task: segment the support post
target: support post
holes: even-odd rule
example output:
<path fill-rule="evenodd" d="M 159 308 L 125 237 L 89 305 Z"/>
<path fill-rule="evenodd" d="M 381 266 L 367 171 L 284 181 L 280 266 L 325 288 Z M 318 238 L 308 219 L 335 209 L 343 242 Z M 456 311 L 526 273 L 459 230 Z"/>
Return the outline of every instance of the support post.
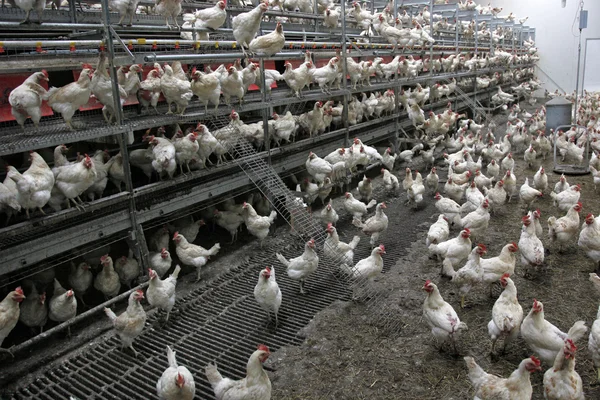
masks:
<path fill-rule="evenodd" d="M 271 142 L 271 138 L 269 134 L 268 124 L 269 114 L 269 107 L 264 107 L 262 112 L 263 120 L 264 139 L 265 143 L 265 149 L 267 153 L 267 163 L 271 166 L 271 150 L 270 146 Z M 259 60 L 260 73 L 261 87 L 261 98 L 264 105 L 267 105 L 267 91 L 265 75 L 264 57 Z"/>
<path fill-rule="evenodd" d="M 130 239 L 133 244 L 133 249 L 140 264 L 144 271 L 148 265 L 147 258 L 141 257 L 139 245 L 137 245 L 137 238 L 142 230 L 138 225 L 137 220 L 137 213 L 133 191 L 133 186 L 131 174 L 129 156 L 127 147 L 129 136 L 133 136 L 133 131 L 124 131 L 117 136 L 122 157 L 124 176 L 125 177 L 126 189 L 129 195 L 129 213 L 131 224 Z M 108 4 L 108 0 L 101 0 L 106 46 L 108 53 L 108 57 L 109 69 L 112 82 L 112 92 L 114 103 L 114 111 L 117 125 L 122 125 L 123 121 L 123 111 L 121 105 L 121 99 L 119 93 L 119 87 L 114 59 L 114 50 L 113 31 L 110 26 L 110 18 Z"/>
<path fill-rule="evenodd" d="M 342 78 L 344 95 L 343 96 L 343 104 L 342 119 L 343 125 L 345 132 L 345 137 L 344 146 L 349 147 L 348 111 L 348 99 L 349 93 L 347 83 L 347 42 L 346 31 L 346 15 L 345 2 L 341 1 L 340 5 L 341 5 L 342 22 L 341 27 L 342 42 L 341 43 L 341 57 L 343 72 L 343 80 Z"/>

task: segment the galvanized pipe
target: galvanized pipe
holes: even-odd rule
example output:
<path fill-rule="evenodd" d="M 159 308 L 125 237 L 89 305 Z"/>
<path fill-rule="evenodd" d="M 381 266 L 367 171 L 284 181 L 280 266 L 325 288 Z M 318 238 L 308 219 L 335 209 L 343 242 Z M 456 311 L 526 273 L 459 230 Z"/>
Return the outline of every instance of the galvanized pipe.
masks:
<path fill-rule="evenodd" d="M 204 60 L 227 60 L 244 58 L 244 53 L 221 53 L 219 54 L 198 54 L 162 55 L 152 54 L 144 57 L 144 62 L 150 63 L 157 62 L 184 61 L 189 60 L 201 61 Z M 267 58 L 271 60 L 301 59 L 304 58 L 304 54 L 299 52 L 284 52 L 282 53 L 278 53 L 272 56 L 256 56 L 251 58 L 256 59 L 263 59 Z"/>

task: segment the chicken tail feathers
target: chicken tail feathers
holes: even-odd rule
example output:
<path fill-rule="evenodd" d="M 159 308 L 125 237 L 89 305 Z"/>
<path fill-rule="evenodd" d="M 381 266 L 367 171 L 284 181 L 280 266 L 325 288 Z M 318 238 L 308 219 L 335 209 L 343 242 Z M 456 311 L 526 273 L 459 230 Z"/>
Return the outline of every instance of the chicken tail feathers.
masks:
<path fill-rule="evenodd" d="M 378 202 L 374 199 L 370 201 L 367 205 L 367 209 L 369 209 L 376 205 L 377 203 Z"/>
<path fill-rule="evenodd" d="M 213 389 L 214 389 L 223 378 L 219 371 L 218 370 L 216 364 L 210 363 L 212 364 L 208 364 L 205 368 L 205 374 L 207 378 Z"/>
<path fill-rule="evenodd" d="M 117 316 L 110 308 L 106 308 L 105 306 L 104 311 L 110 320 L 114 322 L 117 318 Z"/>
<path fill-rule="evenodd" d="M 217 254 L 219 252 L 220 248 L 220 243 L 217 243 L 211 247 L 210 251 L 210 255 L 213 256 Z"/>
<path fill-rule="evenodd" d="M 442 271 L 443 275 L 445 275 L 449 277 L 454 277 L 455 273 L 452 263 L 449 259 L 445 258 L 442 264 Z"/>
<path fill-rule="evenodd" d="M 360 237 L 356 235 L 357 236 L 354 236 L 352 241 L 349 243 L 349 247 L 353 250 L 355 250 L 360 241 Z"/>
<path fill-rule="evenodd" d="M 276 256 L 277 258 L 284 266 L 289 267 L 290 264 L 288 260 L 285 259 L 280 253 L 276 253 Z"/>
<path fill-rule="evenodd" d="M 277 212 L 275 210 L 271 211 L 271 212 L 269 216 L 269 222 L 272 223 L 273 223 L 277 216 Z"/>
<path fill-rule="evenodd" d="M 355 217 L 354 217 L 352 221 L 352 224 L 358 228 L 364 228 L 364 223 L 359 219 Z"/>
<path fill-rule="evenodd" d="M 588 329 L 586 325 L 585 326 L 585 321 L 578 321 L 574 323 L 574 324 L 569 330 L 567 336 L 568 334 L 568 339 L 572 339 L 574 343 L 580 339 L 584 336 Z"/>
<path fill-rule="evenodd" d="M 50 100 L 50 97 L 54 94 L 60 89 L 56 87 L 51 87 L 46 93 L 43 97 L 44 100 Z"/>
<path fill-rule="evenodd" d="M 181 270 L 181 269 L 180 265 L 176 265 L 175 269 L 174 270 L 170 276 L 176 279 L 177 279 L 179 274 Z"/>
<path fill-rule="evenodd" d="M 167 351 L 167 355 L 168 363 L 170 367 L 176 368 L 178 367 L 176 359 L 176 352 L 172 350 L 173 349 L 169 346 L 166 347 Z"/>

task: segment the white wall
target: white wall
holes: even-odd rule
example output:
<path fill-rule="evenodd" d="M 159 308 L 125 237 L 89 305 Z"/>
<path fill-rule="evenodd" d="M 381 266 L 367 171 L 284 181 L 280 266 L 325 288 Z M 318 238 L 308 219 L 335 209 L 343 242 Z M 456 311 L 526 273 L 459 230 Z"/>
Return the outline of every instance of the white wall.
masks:
<path fill-rule="evenodd" d="M 525 25 L 536 28 L 536 44 L 540 58 L 538 65 L 545 72 L 565 91 L 570 92 L 575 89 L 576 80 L 578 42 L 578 21 L 573 24 L 579 6 L 580 0 L 566 0 L 566 8 L 561 8 L 561 0 L 491 0 L 492 7 L 503 7 L 502 15 L 508 15 L 511 11 L 518 18 L 529 17 Z M 586 90 L 600 90 L 600 42 L 590 42 L 587 56 L 586 83 Z M 583 71 L 583 62 L 585 47 L 585 38 L 600 38 L 600 0 L 587 0 L 584 4 L 584 9 L 588 10 L 588 28 L 582 31 L 582 40 L 581 71 Z M 552 92 L 557 87 L 546 77 L 542 73 L 538 73 L 539 78 L 546 83 L 546 88 Z M 490 0 L 475 0 L 477 4 L 487 5 Z"/>

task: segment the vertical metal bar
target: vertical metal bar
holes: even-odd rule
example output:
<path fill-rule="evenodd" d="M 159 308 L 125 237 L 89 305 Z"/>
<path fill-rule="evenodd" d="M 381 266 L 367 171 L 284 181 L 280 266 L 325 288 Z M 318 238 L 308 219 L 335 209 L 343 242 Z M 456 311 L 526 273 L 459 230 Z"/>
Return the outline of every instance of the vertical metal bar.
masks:
<path fill-rule="evenodd" d="M 349 135 L 348 112 L 348 101 L 349 93 L 347 85 L 347 50 L 346 23 L 346 16 L 345 1 L 343 0 L 340 2 L 341 8 L 342 19 L 341 30 L 341 35 L 342 39 L 341 48 L 341 52 L 343 72 L 343 91 L 344 89 L 343 104 L 342 119 L 345 132 L 345 136 L 344 147 L 349 147 Z"/>
<path fill-rule="evenodd" d="M 69 0 L 68 3 L 69 7 L 70 19 L 71 23 L 77 23 L 77 16 L 75 0 Z M 76 32 L 76 30 L 73 30 L 73 32 Z"/>
<path fill-rule="evenodd" d="M 271 154 L 270 143 L 271 139 L 269 133 L 268 127 L 269 111 L 269 107 L 264 106 L 263 111 L 263 125 L 264 135 L 265 149 L 267 152 L 267 161 L 270 166 L 271 164 Z M 261 89 L 262 87 L 261 95 L 262 101 L 264 105 L 267 105 L 267 89 L 266 84 L 265 73 L 264 58 L 260 58 L 259 63 L 260 69 Z"/>
<path fill-rule="evenodd" d="M 580 35 L 579 33 L 578 54 L 577 72 L 576 79 L 576 86 L 574 103 L 575 105 L 574 110 L 575 114 L 575 118 L 573 122 L 573 123 L 577 123 L 578 101 L 579 78 L 580 74 L 581 56 L 581 47 L 582 33 L 582 29 L 579 29 Z"/>
<path fill-rule="evenodd" d="M 433 14 L 434 0 L 430 0 L 430 17 L 429 24 L 430 30 L 429 34 L 433 39 Z M 430 46 L 429 71 L 429 75 L 433 77 L 433 53 L 434 45 L 432 42 Z"/>
<path fill-rule="evenodd" d="M 318 15 L 318 4 L 317 0 L 314 0 L 313 7 L 314 7 L 313 10 L 314 15 Z M 318 19 L 315 18 L 314 21 L 314 31 L 317 32 L 318 30 Z"/>
<path fill-rule="evenodd" d="M 459 28 L 458 30 L 459 24 L 459 11 L 458 6 L 456 6 L 455 13 L 455 50 L 456 56 L 459 56 L 460 51 L 459 50 Z"/>
<path fill-rule="evenodd" d="M 582 90 L 581 94 L 583 95 L 584 90 L 585 86 L 585 81 L 586 63 L 587 57 L 588 41 L 593 40 L 597 40 L 599 39 L 594 39 L 586 38 L 585 46 L 584 59 L 583 63 L 582 80 Z"/>
<path fill-rule="evenodd" d="M 147 255 L 145 258 L 141 253 L 138 240 L 139 232 L 143 232 L 137 221 L 137 213 L 133 191 L 134 190 L 132 181 L 127 143 L 129 135 L 133 135 L 133 131 L 123 131 L 117 137 L 121 151 L 126 188 L 129 194 L 129 211 L 131 226 L 130 237 L 136 257 L 140 262 L 143 273 L 148 265 Z M 101 0 L 106 44 L 108 52 L 108 58 L 110 74 L 112 82 L 112 91 L 114 103 L 114 109 L 117 125 L 121 127 L 123 119 L 123 111 L 121 107 L 121 101 L 119 93 L 119 88 L 116 70 L 114 63 L 114 48 L 113 37 L 110 28 L 110 17 L 109 13 L 108 0 Z"/>

